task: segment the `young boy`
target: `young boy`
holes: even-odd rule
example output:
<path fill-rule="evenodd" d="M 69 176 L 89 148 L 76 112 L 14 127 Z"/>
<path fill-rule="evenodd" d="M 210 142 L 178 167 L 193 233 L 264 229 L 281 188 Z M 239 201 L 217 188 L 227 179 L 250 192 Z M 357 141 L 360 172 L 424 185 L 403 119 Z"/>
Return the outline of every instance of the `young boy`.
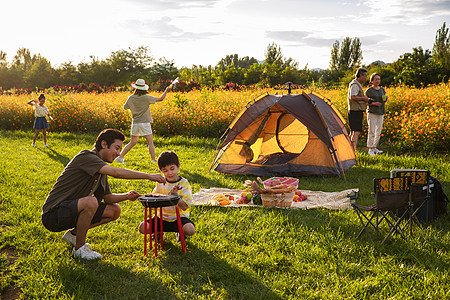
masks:
<path fill-rule="evenodd" d="M 180 211 L 180 216 L 182 224 L 183 232 L 185 236 L 192 236 L 195 232 L 195 225 L 189 218 L 189 208 L 192 203 L 192 191 L 188 180 L 179 176 L 178 171 L 180 168 L 180 164 L 178 156 L 172 151 L 164 151 L 159 156 L 157 161 L 159 169 L 166 179 L 166 183 L 161 183 L 157 184 L 153 192 L 163 194 L 179 195 L 182 196 L 177 205 Z M 177 241 L 179 238 L 175 206 L 162 207 L 163 231 L 166 232 L 177 232 Z M 144 221 L 139 224 L 139 233 L 145 233 Z M 150 232 L 148 220 L 146 222 L 147 228 L 147 232 Z M 159 217 L 159 209 L 158 212 L 158 233 L 160 224 Z M 154 225 L 154 217 L 152 221 Z"/>

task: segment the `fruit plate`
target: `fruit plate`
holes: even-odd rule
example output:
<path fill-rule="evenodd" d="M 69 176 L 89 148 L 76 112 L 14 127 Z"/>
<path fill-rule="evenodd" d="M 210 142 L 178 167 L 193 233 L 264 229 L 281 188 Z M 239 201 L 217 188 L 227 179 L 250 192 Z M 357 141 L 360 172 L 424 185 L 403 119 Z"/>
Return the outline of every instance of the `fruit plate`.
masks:
<path fill-rule="evenodd" d="M 138 199 L 142 204 L 145 207 L 164 207 L 177 205 L 179 201 L 181 198 L 181 196 L 175 195 L 170 195 L 160 194 L 150 193 L 152 194 L 147 194 L 144 196 L 139 197 Z"/>

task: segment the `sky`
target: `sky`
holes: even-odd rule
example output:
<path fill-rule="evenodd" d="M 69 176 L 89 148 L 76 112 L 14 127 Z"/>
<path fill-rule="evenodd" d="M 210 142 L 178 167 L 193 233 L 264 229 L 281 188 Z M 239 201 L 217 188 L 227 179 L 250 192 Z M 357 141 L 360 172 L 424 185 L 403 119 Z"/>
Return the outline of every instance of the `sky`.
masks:
<path fill-rule="evenodd" d="M 257 1 L 243 0 L 42 0 L 1 0 L 0 5 L 0 50 L 7 53 L 7 61 L 11 62 L 18 49 L 23 47 L 48 59 L 54 67 L 66 62 L 89 62 L 91 56 L 106 60 L 114 51 L 134 49 L 140 46 L 146 46 L 155 60 L 163 58 L 174 62 L 177 67 L 189 67 L 193 65 L 214 66 L 227 55 L 237 54 L 241 57 L 248 56 L 263 61 L 268 46 L 273 43 L 279 45 L 285 58 L 290 57 L 297 61 L 300 68 L 320 68 L 325 69 L 329 67 L 331 47 L 336 40 L 340 42 L 346 37 L 359 38 L 362 44 L 363 59 L 362 63 L 366 65 L 378 59 L 389 64 L 416 47 L 432 50 L 437 30 L 445 23 L 450 28 L 450 0 L 373 0 L 369 1 L 347 0 L 261 0 Z"/>

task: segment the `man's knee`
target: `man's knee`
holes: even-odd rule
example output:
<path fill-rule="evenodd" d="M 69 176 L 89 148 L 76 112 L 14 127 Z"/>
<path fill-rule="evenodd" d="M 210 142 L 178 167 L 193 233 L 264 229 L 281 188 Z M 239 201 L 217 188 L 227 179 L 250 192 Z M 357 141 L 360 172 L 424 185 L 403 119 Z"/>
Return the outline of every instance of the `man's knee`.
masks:
<path fill-rule="evenodd" d="M 118 219 L 120 217 L 121 211 L 121 207 L 117 204 L 113 203 L 115 204 L 108 204 L 108 205 L 111 210 L 111 219 L 114 220 Z"/>
<path fill-rule="evenodd" d="M 87 196 L 87 197 L 80 198 L 78 202 L 78 211 L 83 211 L 81 210 L 88 211 L 95 213 L 98 207 L 98 201 L 95 197 L 91 196 Z"/>

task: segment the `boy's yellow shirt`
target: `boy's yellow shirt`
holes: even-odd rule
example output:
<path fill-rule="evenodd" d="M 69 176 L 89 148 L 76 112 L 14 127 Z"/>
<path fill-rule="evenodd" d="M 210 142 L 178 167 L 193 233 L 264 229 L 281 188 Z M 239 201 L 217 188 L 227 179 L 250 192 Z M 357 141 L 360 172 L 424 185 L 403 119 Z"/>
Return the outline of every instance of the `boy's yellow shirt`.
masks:
<path fill-rule="evenodd" d="M 158 183 L 152 192 L 164 194 L 169 194 L 173 187 L 177 185 L 182 187 L 182 189 L 178 191 L 178 195 L 182 196 L 182 200 L 184 200 L 188 205 L 190 207 L 192 204 L 192 190 L 190 185 L 187 179 L 179 177 L 181 178 L 176 182 L 167 182 L 166 184 Z M 163 207 L 162 210 L 163 215 L 162 216 L 163 220 L 172 222 L 176 220 L 176 206 L 171 206 L 169 207 Z M 184 217 L 189 218 L 189 209 L 185 210 L 178 209 L 180 210 L 180 217 Z M 158 214 L 159 216 L 159 209 Z"/>

